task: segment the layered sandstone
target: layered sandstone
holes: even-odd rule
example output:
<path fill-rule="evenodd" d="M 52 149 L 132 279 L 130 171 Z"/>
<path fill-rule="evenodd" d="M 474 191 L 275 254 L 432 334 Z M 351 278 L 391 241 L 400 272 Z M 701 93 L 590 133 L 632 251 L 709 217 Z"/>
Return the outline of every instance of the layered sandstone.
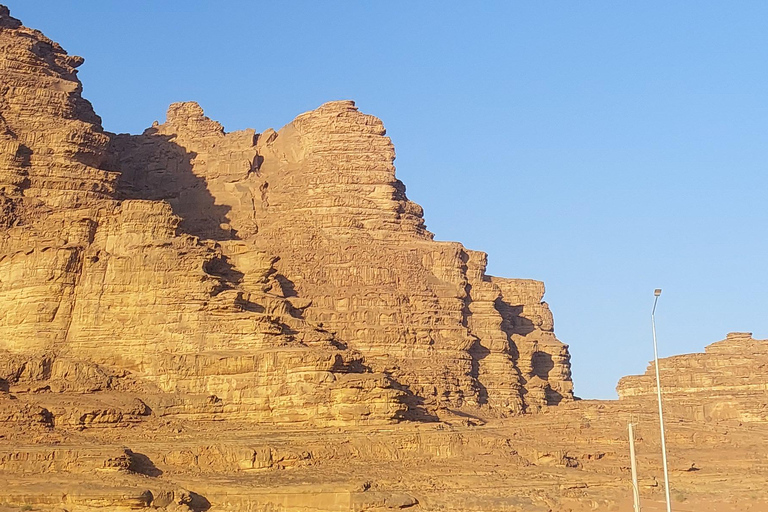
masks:
<path fill-rule="evenodd" d="M 213 510 L 318 512 L 451 511 L 631 511 L 627 423 L 634 422 L 644 510 L 662 510 L 661 456 L 651 374 L 621 380 L 619 401 L 572 401 L 568 347 L 557 341 L 542 282 L 487 276 L 487 255 L 451 242 L 436 242 L 426 229 L 421 208 L 409 201 L 393 170 L 394 151 L 380 120 L 359 112 L 352 102 L 333 102 L 302 115 L 281 130 L 227 132 L 195 103 L 173 103 L 163 124 L 157 123 L 140 135 L 108 134 L 83 97 L 75 69 L 81 62 L 36 31 L 25 28 L 0 7 L 0 313 L 0 512 L 27 510 L 90 512 L 148 509 L 182 512 Z M 766 342 L 736 333 L 699 354 L 663 359 L 661 365 L 667 422 L 667 442 L 675 510 L 758 512 L 767 500 Z"/>
<path fill-rule="evenodd" d="M 110 376 L 97 390 L 119 389 L 141 394 L 157 414 L 217 415 L 269 422 L 303 422 L 340 423 L 395 420 L 406 408 L 388 376 L 368 371 L 358 353 L 343 348 L 332 334 L 308 325 L 299 309 L 287 301 L 274 266 L 277 257 L 233 243 L 225 253 L 211 237 L 201 238 L 179 230 L 180 219 L 165 200 L 123 200 L 114 192 L 120 173 L 109 164 L 108 145 L 112 136 L 101 129 L 100 120 L 80 94 L 82 88 L 75 69 L 83 59 L 70 56 L 40 33 L 23 27 L 4 10 L 0 11 L 0 85 L 0 116 L 4 140 L 0 176 L 3 211 L 0 234 L 0 352 L 4 367 L 0 382 L 8 390 L 91 391 L 88 376 L 94 373 Z M 232 268 L 235 261 L 249 276 Z"/>
<path fill-rule="evenodd" d="M 197 103 L 172 104 L 164 124 L 156 124 L 139 136 L 117 135 L 111 147 L 115 167 L 122 171 L 118 192 L 125 198 L 167 200 L 181 219 L 180 230 L 199 237 L 214 240 L 247 282 L 249 270 L 238 266 L 237 255 L 259 250 L 275 255 L 283 293 L 296 305 L 302 307 L 306 318 L 364 355 L 367 364 L 394 377 L 410 395 L 411 405 L 424 402 L 431 411 L 444 407 L 490 405 L 502 413 L 540 407 L 572 398 L 568 349 L 554 337 L 551 312 L 543 301 L 542 282 L 493 278 L 485 274 L 486 255 L 451 242 L 435 242 L 425 228 L 421 208 L 406 198 L 404 185 L 394 177 L 394 150 L 380 120 L 359 112 L 351 101 L 332 102 L 301 116 L 279 131 L 226 133 L 221 125 L 207 118 Z"/>
<path fill-rule="evenodd" d="M 496 278 L 485 275 L 486 255 L 452 242 L 436 242 L 426 229 L 421 208 L 406 198 L 404 185 L 394 176 L 394 149 L 380 119 L 360 113 L 351 101 L 331 102 L 301 116 L 279 131 L 227 133 L 195 103 L 172 104 L 164 124 L 156 123 L 140 136 L 106 134 L 88 102 L 82 98 L 76 67 L 82 63 L 40 33 L 24 27 L 4 10 L 1 14 L 2 134 L 0 265 L 0 348 L 13 363 L 2 377 L 10 387 L 57 389 L 50 376 L 55 366 L 87 368 L 115 377 L 109 386 L 144 394 L 157 414 L 211 415 L 274 422 L 314 421 L 330 423 L 435 418 L 457 408 L 485 407 L 496 414 L 518 413 L 573 399 L 568 350 L 553 334 L 553 322 L 539 282 Z M 46 361 L 46 372 L 22 379 L 24 361 Z"/>
<path fill-rule="evenodd" d="M 768 420 L 768 340 L 755 340 L 749 332 L 732 332 L 727 335 L 726 339 L 707 346 L 704 353 L 688 354 L 659 359 L 659 369 L 662 393 L 665 402 L 678 410 L 680 414 L 697 416 L 706 419 L 714 418 L 764 422 Z M 618 384 L 617 390 L 621 399 L 647 398 L 656 396 L 655 366 L 652 362 L 644 375 L 623 377 Z"/>

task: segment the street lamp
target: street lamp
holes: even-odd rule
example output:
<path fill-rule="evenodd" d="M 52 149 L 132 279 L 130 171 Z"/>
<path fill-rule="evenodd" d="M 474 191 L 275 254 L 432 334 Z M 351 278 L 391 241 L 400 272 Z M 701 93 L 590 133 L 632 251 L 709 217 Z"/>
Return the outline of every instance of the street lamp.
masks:
<path fill-rule="evenodd" d="M 657 391 L 659 415 L 662 453 L 665 484 L 666 502 L 667 512 L 671 512 L 670 490 L 668 474 L 668 468 L 666 452 L 665 434 L 663 417 L 662 402 L 657 345 L 655 322 L 655 312 L 658 299 L 661 293 L 661 289 L 655 289 L 654 294 L 655 298 L 652 313 L 652 327 L 654 351 L 655 370 L 657 387 Z"/>

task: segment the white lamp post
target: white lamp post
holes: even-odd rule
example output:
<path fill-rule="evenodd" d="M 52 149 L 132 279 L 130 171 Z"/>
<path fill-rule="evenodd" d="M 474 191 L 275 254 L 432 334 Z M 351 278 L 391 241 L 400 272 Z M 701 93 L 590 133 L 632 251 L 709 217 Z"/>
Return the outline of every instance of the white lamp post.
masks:
<path fill-rule="evenodd" d="M 661 289 L 655 289 L 654 293 L 655 297 L 652 313 L 652 326 L 654 350 L 655 371 L 656 377 L 659 415 L 662 453 L 664 474 L 667 512 L 671 512 L 670 490 L 668 474 L 668 468 L 666 452 L 665 434 L 662 405 L 662 395 L 660 381 L 655 321 L 655 312 L 658 299 L 661 293 Z"/>
<path fill-rule="evenodd" d="M 634 512 L 641 512 L 638 480 L 634 441 L 634 432 L 633 425 L 630 421 L 628 425 L 628 429 L 630 449 L 630 455 L 631 471 L 633 490 L 633 500 Z"/>

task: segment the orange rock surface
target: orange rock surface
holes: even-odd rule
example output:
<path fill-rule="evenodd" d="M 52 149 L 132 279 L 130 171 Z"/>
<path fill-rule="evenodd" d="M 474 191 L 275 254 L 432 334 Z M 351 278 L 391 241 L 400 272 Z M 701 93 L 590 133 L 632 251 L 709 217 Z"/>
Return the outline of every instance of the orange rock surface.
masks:
<path fill-rule="evenodd" d="M 302 115 L 280 130 L 227 132 L 195 103 L 171 104 L 165 120 L 136 135 L 107 133 L 81 91 L 76 68 L 83 63 L 39 32 L 25 27 L 0 5 L 0 477 L 0 510 L 250 510 L 254 511 L 513 510 L 629 510 L 626 422 L 638 422 L 643 495 L 651 511 L 661 498 L 658 443 L 652 398 L 655 388 L 648 376 L 628 377 L 619 384 L 620 402 L 574 401 L 568 347 L 557 340 L 541 281 L 492 277 L 485 273 L 487 255 L 453 242 L 436 242 L 426 229 L 421 208 L 406 198 L 404 185 L 395 177 L 394 150 L 380 119 L 361 113 L 351 101 L 330 102 Z M 662 360 L 663 383 L 674 424 L 668 427 L 676 497 L 699 510 L 733 510 L 765 500 L 766 455 L 766 342 L 731 334 L 704 354 Z M 720 482 L 748 467 L 738 481 Z"/>

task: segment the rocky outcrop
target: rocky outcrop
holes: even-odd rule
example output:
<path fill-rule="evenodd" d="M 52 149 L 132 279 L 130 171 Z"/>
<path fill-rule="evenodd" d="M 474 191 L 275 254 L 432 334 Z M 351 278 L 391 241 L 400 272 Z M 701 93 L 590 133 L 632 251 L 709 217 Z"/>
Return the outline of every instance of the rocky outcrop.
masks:
<path fill-rule="evenodd" d="M 379 119 L 360 113 L 351 101 L 331 102 L 301 116 L 279 131 L 227 133 L 194 103 L 172 104 L 164 124 L 156 124 L 139 136 L 117 135 L 112 144 L 113 165 L 122 170 L 119 192 L 125 198 L 167 200 L 181 219 L 180 230 L 199 237 L 214 240 L 247 281 L 250 272 L 236 263 L 237 256 L 259 251 L 277 255 L 276 267 L 283 292 L 311 323 L 335 334 L 340 341 L 363 354 L 368 365 L 393 377 L 411 397 L 411 405 L 424 404 L 433 412 L 443 407 L 490 406 L 501 413 L 518 412 L 572 399 L 568 349 L 554 337 L 551 313 L 542 301 L 543 285 L 536 281 L 495 279 L 485 274 L 486 255 L 451 242 L 435 242 L 425 228 L 421 208 L 406 198 L 404 185 L 394 177 L 394 150 Z"/>
<path fill-rule="evenodd" d="M 7 8 L 3 7 L 0 13 L 0 43 L 3 49 L 0 59 L 0 150 L 0 188 L 6 196 L 16 196 L 22 191 L 31 205 L 61 209 L 81 208 L 90 202 L 111 196 L 117 175 L 103 169 L 108 137 L 101 128 L 99 119 L 88 102 L 81 95 L 82 86 L 76 75 L 76 69 L 84 60 L 80 57 L 67 55 L 60 46 L 37 31 L 21 26 L 20 22 L 10 17 Z"/>
<path fill-rule="evenodd" d="M 249 421 L 336 424 L 395 421 L 405 409 L 401 391 L 393 388 L 390 377 L 368 370 L 359 353 L 343 348 L 331 333 L 308 325 L 301 311 L 285 298 L 274 264 L 277 258 L 233 240 L 224 251 L 202 221 L 195 237 L 185 227 L 196 219 L 179 217 L 164 198 L 125 199 L 115 193 L 120 169 L 111 165 L 108 148 L 112 136 L 104 132 L 89 103 L 83 99 L 75 68 L 83 62 L 37 32 L 24 27 L 3 8 L 0 12 L 0 134 L 3 138 L 0 174 L 0 366 L 9 369 L 0 379 L 7 392 L 111 391 L 117 379 L 93 384 L 95 376 L 123 375 L 123 391 L 142 394 L 156 414 L 241 418 Z"/>
<path fill-rule="evenodd" d="M 275 404 L 289 404 L 291 417 L 315 417 L 321 401 L 341 399 L 335 388 L 369 389 L 375 414 L 350 397 L 354 410 L 393 419 L 407 407 L 412 418 L 461 407 L 488 407 L 501 415 L 537 409 L 573 398 L 567 347 L 556 340 L 540 282 L 491 278 L 485 274 L 486 255 L 452 242 L 435 242 L 425 226 L 421 208 L 406 198 L 404 185 L 394 176 L 394 149 L 380 119 L 360 113 L 352 101 L 331 102 L 300 116 L 279 131 L 227 133 L 195 103 L 172 104 L 165 120 L 137 136 L 105 134 L 89 103 L 83 99 L 76 69 L 84 59 L 71 56 L 40 33 L 22 26 L 2 10 L 0 124 L 2 155 L 0 159 L 0 348 L 10 353 L 72 358 L 128 372 L 158 392 L 215 395 L 234 413 L 246 406 L 276 418 Z M 365 384 L 348 376 L 364 375 Z M 314 396 L 309 389 L 328 388 Z"/>
<path fill-rule="evenodd" d="M 704 353 L 688 354 L 659 359 L 659 369 L 662 393 L 665 402 L 685 415 L 691 415 L 706 419 L 738 419 L 744 421 L 768 421 L 768 340 L 755 340 L 749 332 L 732 332 L 727 335 L 726 339 L 707 346 Z M 623 377 L 619 382 L 617 389 L 620 399 L 647 398 L 656 396 L 655 368 L 652 362 L 644 375 Z"/>
<path fill-rule="evenodd" d="M 380 119 L 360 113 L 351 101 L 332 102 L 300 116 L 281 131 L 227 133 L 195 103 L 171 104 L 165 124 L 156 123 L 141 136 L 106 134 L 82 91 L 75 69 L 83 62 L 38 32 L 24 27 L 4 9 L 0 33 L 2 89 L 0 96 L 0 213 L 0 349 L 16 368 L 3 378 L 8 388 L 58 392 L 119 390 L 141 394 L 156 414 L 225 417 L 271 422 L 315 422 L 327 424 L 439 417 L 447 409 L 483 407 L 502 415 L 537 409 L 572 398 L 567 347 L 556 340 L 540 282 L 491 278 L 485 274 L 486 255 L 451 242 L 435 242 L 425 227 L 421 208 L 406 198 L 404 185 L 394 177 L 394 150 Z M 62 384 L 61 369 L 73 367 L 67 376 L 82 383 Z M 104 382 L 92 383 L 93 375 L 111 376 Z M 34 375 L 24 368 L 45 368 Z"/>
<path fill-rule="evenodd" d="M 568 348 L 557 340 L 541 282 L 487 276 L 487 255 L 453 242 L 435 242 L 393 171 L 394 151 L 380 120 L 359 112 L 351 101 L 333 102 L 302 115 L 281 130 L 227 132 L 195 103 L 172 104 L 166 119 L 139 135 L 105 133 L 81 91 L 74 69 L 82 62 L 0 8 L 0 315 L 0 510 L 128 511 L 143 508 L 172 511 L 255 510 L 362 512 L 409 510 L 481 511 L 630 510 L 627 422 L 634 423 L 644 506 L 661 501 L 661 455 L 652 373 L 621 380 L 619 401 L 573 401 Z M 727 511 L 758 508 L 768 501 L 766 342 L 737 333 L 697 354 L 663 359 L 661 365 L 673 499 L 691 510 Z"/>

